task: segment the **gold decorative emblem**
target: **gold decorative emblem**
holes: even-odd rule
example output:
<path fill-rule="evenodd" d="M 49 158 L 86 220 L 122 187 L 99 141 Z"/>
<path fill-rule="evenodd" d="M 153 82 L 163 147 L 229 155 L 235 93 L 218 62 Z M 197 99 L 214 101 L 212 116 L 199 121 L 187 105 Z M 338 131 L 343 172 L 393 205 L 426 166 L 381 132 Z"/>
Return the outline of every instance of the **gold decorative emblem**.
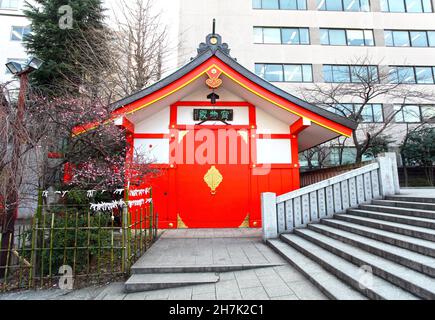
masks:
<path fill-rule="evenodd" d="M 212 89 L 216 89 L 222 85 L 222 80 L 219 78 L 222 73 L 221 71 L 213 67 L 205 73 L 207 74 L 209 78 L 206 81 L 207 86 Z"/>
<path fill-rule="evenodd" d="M 211 190 L 212 195 L 216 194 L 216 190 L 223 180 L 223 177 L 216 167 L 213 165 L 204 176 L 204 180 Z"/>
<path fill-rule="evenodd" d="M 186 224 L 184 223 L 179 214 L 177 216 L 177 228 L 180 229 L 184 229 L 188 228 Z"/>
<path fill-rule="evenodd" d="M 246 217 L 239 227 L 240 228 L 249 228 L 250 226 L 250 214 L 248 213 Z"/>

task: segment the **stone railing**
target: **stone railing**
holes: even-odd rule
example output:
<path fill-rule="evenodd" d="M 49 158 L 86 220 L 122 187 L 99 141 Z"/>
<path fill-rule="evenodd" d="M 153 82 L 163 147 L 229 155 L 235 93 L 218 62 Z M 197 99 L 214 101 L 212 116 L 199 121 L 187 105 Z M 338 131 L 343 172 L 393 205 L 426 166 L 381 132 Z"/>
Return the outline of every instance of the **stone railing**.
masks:
<path fill-rule="evenodd" d="M 296 228 L 305 227 L 308 223 L 317 222 L 322 218 L 331 217 L 337 213 L 343 213 L 349 208 L 356 207 L 363 203 L 367 203 L 374 199 L 399 193 L 400 189 L 397 171 L 396 153 L 387 153 L 382 155 L 373 163 L 297 190 L 278 196 L 273 193 L 263 193 L 261 197 L 263 234 L 263 240 L 278 237 L 279 233 L 290 232 Z"/>

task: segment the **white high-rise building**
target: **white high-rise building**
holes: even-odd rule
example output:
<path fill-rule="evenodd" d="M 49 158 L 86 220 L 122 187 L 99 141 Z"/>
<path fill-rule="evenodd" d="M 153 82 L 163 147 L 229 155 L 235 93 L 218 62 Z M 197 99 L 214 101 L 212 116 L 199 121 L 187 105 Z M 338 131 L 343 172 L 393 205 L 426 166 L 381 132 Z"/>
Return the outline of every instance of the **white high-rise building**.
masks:
<path fill-rule="evenodd" d="M 24 35 L 30 32 L 30 23 L 23 13 L 23 9 L 25 6 L 25 0 L 0 0 L 0 82 L 6 82 L 14 80 L 13 75 L 6 68 L 5 64 L 10 61 L 14 61 L 22 63 L 26 62 L 28 57 L 25 51 L 22 40 Z"/>
<path fill-rule="evenodd" d="M 372 61 L 367 67 L 369 71 L 387 70 L 393 75 L 406 75 L 405 81 L 415 90 L 425 91 L 434 97 L 432 101 L 422 100 L 408 105 L 395 115 L 393 122 L 385 132 L 394 137 L 393 149 L 399 145 L 408 126 L 414 126 L 435 116 L 435 29 L 435 0 L 206 0 L 181 0 L 179 6 L 179 38 L 178 65 L 183 65 L 194 55 L 199 42 L 203 41 L 204 33 L 211 32 L 213 17 L 217 20 L 216 31 L 231 48 L 231 54 L 241 64 L 274 84 L 295 95 L 302 89 L 312 87 L 318 84 L 328 86 L 338 83 L 353 83 L 350 70 L 354 61 Z M 385 118 L 389 115 L 393 115 L 402 101 L 379 96 L 364 110 L 363 123 L 382 126 Z M 352 108 L 358 99 L 350 98 L 346 101 L 339 101 L 347 108 Z M 350 159 L 354 156 L 351 138 L 345 156 Z"/>

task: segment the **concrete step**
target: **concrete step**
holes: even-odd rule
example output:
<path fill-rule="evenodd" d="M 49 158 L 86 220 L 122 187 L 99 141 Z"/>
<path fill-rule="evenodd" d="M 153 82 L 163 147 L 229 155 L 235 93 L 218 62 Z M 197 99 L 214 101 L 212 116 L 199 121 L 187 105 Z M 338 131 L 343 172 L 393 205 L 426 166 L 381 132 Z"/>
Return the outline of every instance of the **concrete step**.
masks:
<path fill-rule="evenodd" d="M 128 293 L 146 291 L 192 285 L 212 283 L 215 283 L 219 281 L 219 277 L 214 273 L 169 273 L 167 274 L 134 274 L 129 278 L 125 284 L 125 291 Z"/>
<path fill-rule="evenodd" d="M 337 214 L 333 218 L 343 221 L 345 221 L 362 225 L 392 232 L 413 237 L 430 241 L 435 241 L 435 230 L 425 228 L 417 227 L 399 223 L 390 222 L 382 220 L 367 218 L 360 216 L 344 214 Z"/>
<path fill-rule="evenodd" d="M 395 285 L 423 299 L 435 299 L 435 279 L 411 269 L 398 264 L 386 259 L 370 253 L 358 248 L 308 229 L 298 229 L 294 233 L 306 240 L 312 242 L 321 247 L 360 267 L 364 266 L 368 266 L 372 268 L 374 274 Z"/>
<path fill-rule="evenodd" d="M 402 265 L 419 272 L 435 278 L 435 259 L 415 252 L 382 242 L 332 227 L 320 224 L 309 224 L 308 229 L 356 247 L 394 262 Z"/>
<path fill-rule="evenodd" d="M 153 266 L 145 264 L 137 263 L 131 267 L 132 274 L 144 274 L 159 273 L 163 274 L 168 273 L 185 273 L 208 272 L 227 272 L 261 268 L 278 266 L 282 264 L 242 264 L 234 265 L 236 264 L 226 265 L 177 265 L 179 266 L 172 265 L 168 266 L 160 265 Z"/>
<path fill-rule="evenodd" d="M 362 210 L 374 211 L 384 213 L 390 213 L 398 215 L 403 215 L 407 216 L 424 218 L 431 219 L 435 219 L 435 211 L 419 209 L 404 208 L 398 207 L 394 207 L 388 206 L 363 204 L 358 207 Z"/>
<path fill-rule="evenodd" d="M 371 204 L 393 207 L 410 208 L 415 209 L 430 210 L 435 211 L 435 203 L 414 202 L 401 201 L 393 200 L 373 200 Z"/>
<path fill-rule="evenodd" d="M 408 292 L 381 278 L 375 275 L 371 277 L 371 281 L 365 281 L 367 274 L 358 266 L 311 242 L 296 234 L 282 234 L 280 239 L 316 263 L 353 288 L 371 299 L 380 300 L 413 300 L 418 298 Z M 309 271 L 311 264 L 307 263 L 305 268 L 307 268 L 309 273 L 314 273 Z"/>
<path fill-rule="evenodd" d="M 352 288 L 334 275 L 326 270 L 319 264 L 307 257 L 302 253 L 282 241 L 278 239 L 268 240 L 269 246 L 273 249 L 292 265 L 294 267 L 306 277 L 329 298 L 335 300 L 366 300 L 367 298 L 361 293 Z"/>
<path fill-rule="evenodd" d="M 386 200 L 390 200 L 401 201 L 410 202 L 429 203 L 435 203 L 435 188 L 434 191 L 434 197 L 420 197 L 401 195 L 394 195 L 385 197 Z"/>
<path fill-rule="evenodd" d="M 419 253 L 428 256 L 435 258 L 435 242 L 430 241 L 417 238 L 371 227 L 368 227 L 358 224 L 358 220 L 353 223 L 336 219 L 322 219 L 321 223 L 325 225 L 349 232 L 392 245 Z"/>
<path fill-rule="evenodd" d="M 398 223 L 432 229 L 435 229 L 435 219 L 431 219 L 415 217 L 406 216 L 388 213 L 369 211 L 370 210 L 352 209 L 348 209 L 347 214 L 365 217 L 375 219 Z"/>

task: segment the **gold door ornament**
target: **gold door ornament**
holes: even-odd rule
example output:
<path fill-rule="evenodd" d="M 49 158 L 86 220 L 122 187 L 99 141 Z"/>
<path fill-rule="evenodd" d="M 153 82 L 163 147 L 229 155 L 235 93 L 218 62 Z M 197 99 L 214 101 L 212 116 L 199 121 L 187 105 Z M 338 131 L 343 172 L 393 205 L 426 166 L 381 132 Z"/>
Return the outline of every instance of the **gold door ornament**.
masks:
<path fill-rule="evenodd" d="M 216 194 L 216 190 L 223 180 L 223 177 L 217 168 L 213 165 L 204 176 L 204 180 L 211 190 L 212 195 Z"/>

